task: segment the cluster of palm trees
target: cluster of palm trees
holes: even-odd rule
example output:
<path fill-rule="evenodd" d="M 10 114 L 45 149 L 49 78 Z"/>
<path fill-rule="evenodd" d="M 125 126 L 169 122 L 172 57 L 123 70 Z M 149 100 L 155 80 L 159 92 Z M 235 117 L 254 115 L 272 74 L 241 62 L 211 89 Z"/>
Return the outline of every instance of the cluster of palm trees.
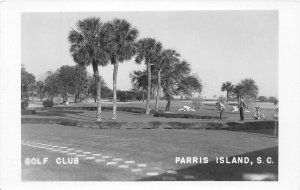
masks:
<path fill-rule="evenodd" d="M 228 102 L 229 98 L 229 97 L 232 92 L 233 92 L 234 88 L 234 86 L 231 82 L 227 81 L 227 82 L 222 83 L 221 91 L 224 92 L 222 91 L 226 91 L 226 98 Z"/>
<path fill-rule="evenodd" d="M 234 85 L 230 82 L 229 81 L 222 83 L 221 90 L 222 91 L 226 91 L 227 95 L 226 96 L 227 102 L 232 94 L 233 94 L 236 96 L 238 103 L 238 105 L 240 105 L 241 99 L 244 98 L 248 99 L 251 98 L 255 100 L 257 97 L 259 89 L 254 80 L 250 78 L 244 78 L 246 79 L 242 79 L 237 85 Z"/>
<path fill-rule="evenodd" d="M 138 64 L 145 63 L 147 67 L 147 91 L 146 114 L 150 113 L 151 74 L 151 71 L 155 70 L 157 74 L 157 93 L 155 107 L 156 111 L 158 108 L 158 100 L 160 95 L 161 77 L 161 72 L 164 70 L 168 70 L 171 65 L 175 63 L 182 63 L 179 59 L 179 54 L 174 50 L 168 49 L 164 49 L 160 42 L 152 38 L 146 38 L 137 40 L 138 34 L 138 30 L 125 20 L 123 19 L 113 19 L 112 21 L 102 22 L 98 17 L 92 17 L 77 21 L 76 29 L 72 29 L 69 33 L 68 39 L 71 45 L 70 48 L 70 52 L 74 60 L 77 64 L 87 66 L 92 65 L 97 87 L 97 112 L 96 121 L 101 121 L 100 78 L 98 66 L 104 67 L 110 63 L 114 65 L 113 76 L 113 108 L 112 119 L 116 119 L 117 115 L 116 112 L 117 108 L 116 104 L 117 98 L 116 94 L 117 90 L 117 76 L 119 63 L 132 59 L 135 55 L 135 62 Z M 163 81 L 167 83 L 169 81 Z"/>

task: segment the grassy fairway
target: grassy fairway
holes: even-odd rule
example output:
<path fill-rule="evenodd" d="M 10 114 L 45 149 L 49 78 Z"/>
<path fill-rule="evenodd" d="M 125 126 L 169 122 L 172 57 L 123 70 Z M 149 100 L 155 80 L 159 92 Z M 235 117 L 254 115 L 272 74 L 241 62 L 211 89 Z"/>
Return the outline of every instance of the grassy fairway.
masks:
<path fill-rule="evenodd" d="M 47 110 L 45 111 L 38 111 L 35 117 L 38 118 L 60 118 L 80 120 L 84 121 L 88 121 L 95 120 L 96 112 L 95 110 Z M 196 122 L 200 121 L 199 119 L 173 118 L 158 117 L 154 117 L 137 113 L 127 112 L 126 113 L 118 111 L 118 117 L 117 121 L 126 122 L 130 121 L 141 122 L 157 121 L 174 122 L 178 121 L 187 122 Z M 186 105 L 188 106 L 192 105 L 190 101 L 185 101 L 173 100 L 172 105 L 170 112 L 178 114 L 191 114 L 201 116 L 208 116 L 219 117 L 219 112 L 214 105 L 214 102 L 206 102 L 198 111 L 192 112 L 180 112 L 177 110 L 181 107 Z M 232 112 L 233 107 L 231 102 L 226 108 L 224 115 L 227 121 L 237 121 L 240 119 L 239 112 Z M 262 108 L 265 115 L 269 120 L 273 120 L 273 116 L 276 108 L 273 104 L 269 103 L 261 103 L 260 105 Z M 109 102 L 103 102 L 103 113 L 102 117 L 104 121 L 110 121 L 112 116 L 112 111 L 106 108 L 111 109 L 113 103 Z M 118 102 L 118 107 L 121 108 L 127 107 L 128 108 L 144 108 L 146 103 L 141 101 L 139 102 Z M 67 107 L 96 107 L 96 104 L 91 102 L 92 103 L 85 103 L 71 104 Z M 252 117 L 254 113 L 254 109 L 251 109 L 250 112 L 245 112 L 245 121 L 253 121 Z M 159 110 L 163 110 L 166 103 L 165 101 L 160 101 L 160 105 Z M 154 106 L 154 101 L 151 101 L 152 109 Z M 21 116 L 24 118 L 28 118 L 33 116 Z M 66 107 L 63 105 L 57 105 L 57 107 Z M 33 104 L 34 106 L 39 104 Z"/>
<path fill-rule="evenodd" d="M 204 130 L 124 130 L 77 128 L 52 124 L 22 124 L 22 180 L 94 180 L 98 181 L 107 180 L 243 180 L 243 175 L 249 173 L 271 173 L 277 175 L 277 153 L 278 139 L 267 135 L 243 132 Z M 68 157 L 66 153 L 61 153 L 31 146 L 27 146 L 29 141 L 32 145 L 37 142 L 52 145 L 74 148 L 71 152 L 75 152 L 75 150 L 81 150 L 102 155 L 90 160 L 80 159 L 79 165 L 65 165 L 63 166 L 55 164 L 56 157 Z M 214 161 L 217 156 L 229 156 L 242 155 L 244 154 L 249 155 L 255 161 L 258 156 L 264 157 L 269 156 L 273 158 L 274 164 L 252 165 L 225 165 L 215 164 Z M 209 157 L 209 164 L 175 164 L 175 157 Z M 47 164 L 42 166 L 24 165 L 24 159 L 33 157 L 49 157 Z M 98 158 L 105 160 L 100 162 L 94 161 Z M 121 165 L 127 165 L 127 168 L 120 168 Z M 126 163 L 126 161 L 134 161 L 134 163 Z M 112 165 L 107 163 L 116 162 Z M 170 171 L 175 172 L 170 175 Z"/>

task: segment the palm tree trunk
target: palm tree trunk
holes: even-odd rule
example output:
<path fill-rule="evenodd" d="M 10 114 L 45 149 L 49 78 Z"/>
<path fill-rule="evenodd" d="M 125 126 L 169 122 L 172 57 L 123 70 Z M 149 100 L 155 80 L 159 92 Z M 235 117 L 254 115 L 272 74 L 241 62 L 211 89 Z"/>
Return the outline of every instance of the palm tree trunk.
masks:
<path fill-rule="evenodd" d="M 150 62 L 147 63 L 148 81 L 147 95 L 146 108 L 146 114 L 150 114 L 150 103 L 151 87 L 151 71 Z"/>
<path fill-rule="evenodd" d="M 229 91 L 227 89 L 226 93 L 227 91 L 226 99 L 227 97 L 227 103 L 228 101 L 229 95 Z"/>
<path fill-rule="evenodd" d="M 63 96 L 63 103 L 64 103 L 68 102 L 67 93 L 64 93 Z"/>
<path fill-rule="evenodd" d="M 166 96 L 167 100 L 166 111 L 169 111 L 170 109 L 171 101 L 170 88 L 169 79 L 167 79 L 167 83 Z"/>
<path fill-rule="evenodd" d="M 117 112 L 116 114 L 117 108 L 116 102 L 117 96 L 117 79 L 118 67 L 118 63 L 114 63 L 113 79 L 113 108 L 112 119 L 117 119 Z"/>
<path fill-rule="evenodd" d="M 97 108 L 96 121 L 98 122 L 102 121 L 101 115 L 102 117 L 101 106 L 101 88 L 100 77 L 98 69 L 98 67 L 97 63 L 93 63 L 93 69 L 95 77 L 96 86 L 97 92 L 97 99 L 96 97 L 97 103 Z"/>
<path fill-rule="evenodd" d="M 158 77 L 157 92 L 156 100 L 155 105 L 155 109 L 157 112 L 158 108 L 158 104 L 160 93 L 161 79 L 161 70 L 158 70 L 158 74 L 157 72 Z"/>

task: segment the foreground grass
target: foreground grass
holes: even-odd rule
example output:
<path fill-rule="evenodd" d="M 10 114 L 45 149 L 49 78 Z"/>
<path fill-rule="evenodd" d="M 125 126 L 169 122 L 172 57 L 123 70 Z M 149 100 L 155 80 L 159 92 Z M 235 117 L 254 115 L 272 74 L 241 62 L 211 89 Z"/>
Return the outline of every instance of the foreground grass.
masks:
<path fill-rule="evenodd" d="M 120 157 L 126 160 L 134 160 L 139 163 L 144 163 L 153 168 L 157 168 L 161 171 L 161 175 L 154 177 L 148 177 L 143 173 L 134 173 L 129 170 L 122 170 L 97 164 L 92 161 L 81 162 L 79 166 L 65 166 L 61 167 L 51 163 L 45 166 L 25 166 L 22 161 L 22 180 L 95 180 L 99 181 L 106 180 L 167 180 L 165 171 L 174 170 L 178 172 L 177 176 L 177 180 L 188 180 L 181 177 L 189 174 L 196 178 L 192 180 L 243 180 L 244 173 L 272 173 L 277 176 L 277 151 L 278 139 L 267 135 L 243 132 L 200 130 L 117 130 L 110 129 L 106 130 L 98 130 L 87 128 L 77 128 L 53 124 L 22 124 L 22 140 L 32 140 L 64 145 L 71 145 L 79 149 L 96 152 L 100 152 L 104 154 L 116 157 Z M 247 153 L 254 159 L 259 156 L 265 157 L 270 155 L 275 162 L 273 165 L 256 165 L 252 166 L 246 165 L 239 166 L 235 165 L 225 165 L 213 164 L 216 157 L 221 156 L 229 156 L 242 155 Z M 46 156 L 53 158 L 61 156 L 53 153 L 22 146 L 22 159 L 29 157 L 41 157 Z M 209 157 L 209 164 L 175 164 L 175 157 Z"/>

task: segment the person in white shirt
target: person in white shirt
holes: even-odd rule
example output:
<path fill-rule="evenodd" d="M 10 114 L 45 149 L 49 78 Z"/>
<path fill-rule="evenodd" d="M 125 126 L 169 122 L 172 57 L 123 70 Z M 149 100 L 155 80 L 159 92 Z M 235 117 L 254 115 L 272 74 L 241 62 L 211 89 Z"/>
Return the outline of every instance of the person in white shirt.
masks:
<path fill-rule="evenodd" d="M 278 114 L 279 110 L 278 101 L 274 102 L 274 105 L 278 107 L 275 109 L 275 112 L 273 118 L 276 120 L 278 120 Z"/>
<path fill-rule="evenodd" d="M 225 105 L 220 102 L 217 102 L 216 105 L 220 112 L 220 120 L 223 120 L 223 113 L 225 110 Z"/>

